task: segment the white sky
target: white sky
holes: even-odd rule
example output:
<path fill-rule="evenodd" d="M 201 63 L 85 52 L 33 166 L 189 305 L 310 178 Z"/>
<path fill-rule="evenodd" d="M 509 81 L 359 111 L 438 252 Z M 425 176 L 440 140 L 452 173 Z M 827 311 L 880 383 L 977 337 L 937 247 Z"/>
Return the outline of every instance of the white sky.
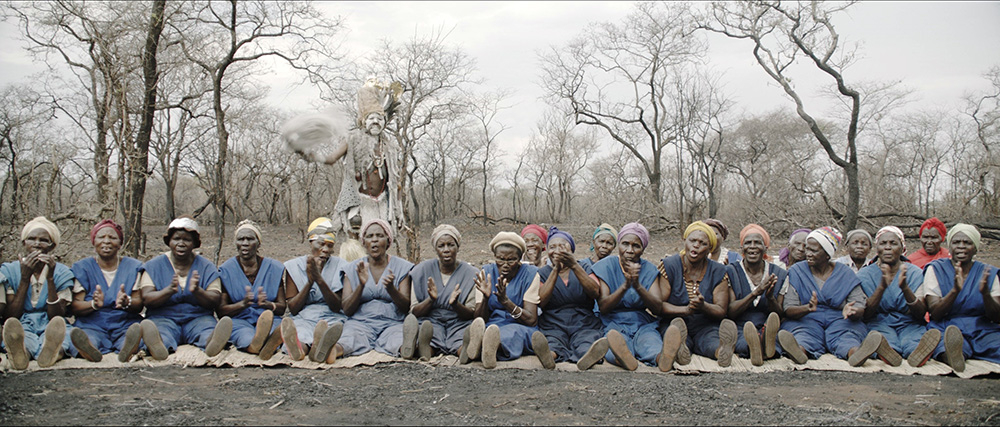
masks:
<path fill-rule="evenodd" d="M 359 56 L 383 38 L 403 43 L 417 33 L 422 35 L 439 28 L 451 31 L 448 42 L 465 50 L 478 61 L 478 72 L 488 88 L 505 87 L 513 89 L 512 108 L 502 112 L 498 120 L 511 127 L 499 137 L 509 155 L 515 154 L 525 145 L 546 106 L 540 98 L 538 53 L 552 45 L 562 45 L 580 33 L 588 23 L 603 21 L 619 22 L 634 6 L 629 2 L 329 2 L 316 5 L 329 15 L 342 15 L 349 30 L 344 36 L 345 46 L 353 56 Z M 845 73 L 849 83 L 857 80 L 898 81 L 914 91 L 916 101 L 909 108 L 956 108 L 965 93 L 986 88 L 982 74 L 992 66 L 1000 64 L 1000 2 L 864 2 L 856 5 L 835 23 L 843 40 L 862 42 L 861 59 Z M 754 62 L 748 43 L 710 34 L 709 64 L 723 74 L 722 83 L 741 111 L 762 112 L 793 105 Z M 44 70 L 44 65 L 33 63 L 19 47 L 17 28 L 8 21 L 0 24 L 0 84 L 23 82 L 33 73 Z M 274 84 L 268 101 L 287 109 L 315 102 L 311 89 Z M 796 78 L 797 84 L 807 87 L 812 80 L 806 75 Z"/>

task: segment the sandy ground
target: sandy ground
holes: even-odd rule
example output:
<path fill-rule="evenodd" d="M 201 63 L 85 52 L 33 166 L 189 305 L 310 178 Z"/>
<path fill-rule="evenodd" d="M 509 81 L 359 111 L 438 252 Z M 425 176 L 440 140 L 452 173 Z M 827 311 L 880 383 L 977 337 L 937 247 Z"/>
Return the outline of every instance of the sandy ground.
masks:
<path fill-rule="evenodd" d="M 0 374 L 0 425 L 31 424 L 199 424 L 222 425 L 273 424 L 296 425 L 333 424 L 819 424 L 1000 424 L 1000 381 L 994 376 L 964 380 L 959 378 L 805 371 L 758 374 L 743 373 L 667 375 L 621 372 L 575 372 L 515 370 L 488 370 L 470 367 L 438 367 L 408 363 L 391 363 L 368 367 L 314 371 L 290 368 L 190 368 L 174 367 L 65 370 Z M 306 246 L 297 227 L 266 228 L 262 254 L 284 260 L 304 253 Z M 519 231 L 519 227 L 501 225 L 492 227 L 461 226 L 465 234 L 460 257 L 475 264 L 489 261 L 486 245 L 495 232 L 505 229 Z M 652 260 L 678 248 L 679 236 L 655 235 L 646 256 Z M 61 247 L 66 259 L 75 260 L 90 253 L 81 233 L 75 233 L 77 243 Z M 150 236 L 147 258 L 165 249 L 158 237 L 162 227 L 147 227 Z M 565 226 L 566 230 L 578 236 L 590 236 L 591 226 Z M 996 265 L 996 250 L 986 250 L 981 258 Z M 214 253 L 211 236 L 205 236 L 205 253 Z M 579 243 L 577 256 L 587 256 L 587 243 Z M 234 254 L 232 246 L 223 248 L 223 259 Z M 433 256 L 428 244 L 424 243 L 423 257 Z"/>

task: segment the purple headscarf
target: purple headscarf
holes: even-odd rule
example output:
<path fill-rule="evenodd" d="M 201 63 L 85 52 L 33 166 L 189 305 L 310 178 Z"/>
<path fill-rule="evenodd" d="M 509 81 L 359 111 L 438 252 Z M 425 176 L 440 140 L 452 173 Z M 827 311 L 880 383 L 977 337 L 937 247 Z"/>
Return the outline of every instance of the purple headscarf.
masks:
<path fill-rule="evenodd" d="M 625 235 L 630 234 L 636 235 L 640 240 L 644 249 L 648 246 L 650 236 L 648 230 L 642 225 L 636 222 L 631 222 L 622 227 L 618 234 L 618 241 L 620 242 Z"/>

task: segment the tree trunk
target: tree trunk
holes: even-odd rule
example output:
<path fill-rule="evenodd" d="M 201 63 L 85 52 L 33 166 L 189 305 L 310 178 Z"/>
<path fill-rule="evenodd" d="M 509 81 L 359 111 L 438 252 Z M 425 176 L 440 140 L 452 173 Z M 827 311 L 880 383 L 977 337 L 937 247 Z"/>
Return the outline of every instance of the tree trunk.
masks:
<path fill-rule="evenodd" d="M 163 17 L 165 6 L 165 0 L 156 0 L 153 4 L 143 58 L 144 94 L 141 123 L 135 144 L 135 150 L 130 157 L 128 165 L 128 174 L 129 184 L 127 197 L 128 203 L 125 213 L 125 234 L 127 238 L 124 246 L 126 254 L 137 256 L 140 250 L 140 238 L 142 234 L 142 216 L 147 174 L 149 144 L 152 130 L 152 124 L 156 99 L 156 88 L 158 80 L 156 56 L 160 37 L 164 24 Z"/>
<path fill-rule="evenodd" d="M 848 166 L 844 168 L 848 183 L 848 197 L 846 214 L 844 220 L 844 224 L 847 230 L 852 230 L 856 227 L 859 215 L 860 197 L 860 185 L 858 171 L 858 166 L 856 162 L 852 162 Z"/>

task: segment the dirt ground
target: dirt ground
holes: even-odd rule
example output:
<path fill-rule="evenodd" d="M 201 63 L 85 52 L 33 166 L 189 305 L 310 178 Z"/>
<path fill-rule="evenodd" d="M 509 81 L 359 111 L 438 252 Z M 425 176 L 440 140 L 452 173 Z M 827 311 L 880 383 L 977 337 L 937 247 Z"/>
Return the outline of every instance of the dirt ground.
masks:
<path fill-rule="evenodd" d="M 0 374 L 0 425 L 79 424 L 191 424 L 214 425 L 280 424 L 287 425 L 352 424 L 779 424 L 935 424 L 1000 425 L 1000 377 L 960 378 L 806 371 L 760 374 L 738 373 L 689 375 L 662 375 L 622 372 L 575 372 L 483 369 L 468 367 L 439 367 L 410 363 L 393 363 L 367 367 L 313 371 L 290 368 L 184 368 L 180 367 L 65 370 Z M 297 227 L 266 227 L 262 254 L 284 260 L 303 254 L 306 246 Z M 520 229 L 512 226 L 476 227 L 459 225 L 464 237 L 460 258 L 476 264 L 489 261 L 488 240 L 498 231 Z M 678 248 L 679 236 L 654 234 L 647 258 L 654 259 Z M 81 230 L 60 249 L 65 263 L 90 254 Z M 150 227 L 146 259 L 165 249 L 158 237 L 165 227 Z M 586 256 L 590 226 L 565 226 L 579 238 L 578 257 Z M 996 265 L 995 242 L 980 258 Z M 204 236 L 206 254 L 214 253 L 211 236 Z M 222 259 L 234 255 L 233 247 L 225 245 Z M 424 242 L 423 257 L 433 256 Z"/>

